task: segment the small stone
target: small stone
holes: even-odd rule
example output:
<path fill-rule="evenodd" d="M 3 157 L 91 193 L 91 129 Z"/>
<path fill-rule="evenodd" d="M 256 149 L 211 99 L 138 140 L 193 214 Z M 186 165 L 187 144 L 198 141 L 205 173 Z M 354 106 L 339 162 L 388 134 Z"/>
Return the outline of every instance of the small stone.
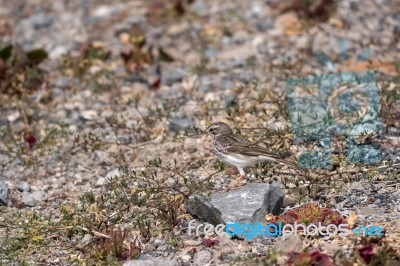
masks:
<path fill-rule="evenodd" d="M 29 184 L 28 183 L 24 181 L 25 182 L 22 182 L 17 185 L 17 189 L 21 192 L 25 192 L 23 191 L 29 192 L 30 188 Z"/>
<path fill-rule="evenodd" d="M 351 190 L 362 191 L 366 190 L 365 189 L 361 183 L 359 182 L 354 182 L 350 185 L 349 192 L 351 192 Z"/>
<path fill-rule="evenodd" d="M 88 234 L 85 234 L 84 238 L 81 240 L 81 246 L 84 247 L 88 245 L 88 243 L 89 245 L 92 239 L 92 235 Z"/>
<path fill-rule="evenodd" d="M 248 33 L 244 31 L 236 31 L 233 36 L 232 38 L 235 43 L 237 44 L 241 44 L 245 43 L 248 38 Z"/>
<path fill-rule="evenodd" d="M 194 123 L 192 121 L 185 118 L 173 118 L 170 122 L 170 123 L 169 127 L 170 131 L 178 133 L 178 132 L 186 130 L 194 127 Z"/>
<path fill-rule="evenodd" d="M 185 77 L 187 73 L 186 72 L 183 68 L 177 68 L 172 71 L 166 72 L 167 73 L 163 73 L 162 80 L 162 84 L 168 85 L 169 86 L 173 84 L 174 83 L 182 81 Z"/>
<path fill-rule="evenodd" d="M 172 260 L 161 258 L 153 258 L 146 256 L 141 256 L 140 258 L 136 260 L 131 260 L 127 261 L 122 265 L 125 266 L 156 266 L 160 265 L 167 266 L 178 266 L 179 264 L 176 260 Z"/>
<path fill-rule="evenodd" d="M 185 246 L 198 246 L 202 243 L 201 241 L 193 240 L 184 240 L 183 242 Z"/>
<path fill-rule="evenodd" d="M 30 207 L 34 207 L 37 203 L 47 200 L 47 196 L 45 192 L 41 190 L 39 190 L 31 193 L 23 192 L 22 197 L 22 201 L 26 206 Z"/>
<path fill-rule="evenodd" d="M 379 208 L 365 207 L 361 207 L 358 212 L 361 214 L 368 215 L 380 216 L 380 215 L 384 214 L 384 210 L 383 210 Z"/>
<path fill-rule="evenodd" d="M 189 153 L 195 153 L 197 150 L 199 145 L 197 139 L 189 138 L 185 138 L 184 140 L 184 144 L 183 149 Z"/>
<path fill-rule="evenodd" d="M 225 94 L 224 104 L 224 108 L 227 108 L 237 106 L 239 103 L 239 101 L 236 96 L 231 94 L 227 94 L 226 96 Z"/>
<path fill-rule="evenodd" d="M 108 172 L 106 176 L 106 179 L 111 180 L 114 178 L 119 178 L 122 174 L 119 169 L 120 168 L 115 168 L 117 169 L 114 169 Z"/>
<path fill-rule="evenodd" d="M 241 71 L 238 76 L 238 78 L 241 82 L 246 83 L 250 83 L 256 81 L 257 79 L 256 75 L 254 73 L 247 71 Z"/>
<path fill-rule="evenodd" d="M 154 247 L 157 248 L 162 245 L 165 245 L 165 241 L 162 239 L 155 239 L 153 243 Z"/>
<path fill-rule="evenodd" d="M 346 198 L 343 196 L 335 196 L 334 198 L 336 203 L 339 203 L 345 200 Z"/>
<path fill-rule="evenodd" d="M 95 120 L 98 116 L 97 111 L 93 110 L 83 110 L 85 111 L 81 111 L 80 115 L 83 119 L 88 120 Z"/>
<path fill-rule="evenodd" d="M 185 263 L 189 263 L 191 259 L 191 256 L 188 254 L 184 254 L 186 255 L 181 256 L 182 261 Z"/>
<path fill-rule="evenodd" d="M 336 253 L 337 251 L 341 249 L 341 248 L 338 244 L 323 242 L 322 243 L 321 245 L 323 250 L 327 253 L 332 255 Z"/>
<path fill-rule="evenodd" d="M 296 202 L 296 198 L 292 196 L 285 195 L 282 203 L 282 207 L 284 208 L 290 206 L 294 206 Z"/>
<path fill-rule="evenodd" d="M 282 252 L 283 253 L 287 253 L 293 251 L 297 252 L 301 250 L 302 250 L 302 242 L 299 236 L 294 234 L 295 235 L 291 235 L 287 238 L 285 239 L 278 239 L 276 245 L 276 249 Z"/>
<path fill-rule="evenodd" d="M 207 265 L 211 262 L 212 258 L 212 255 L 210 251 L 206 250 L 202 250 L 198 252 L 197 252 L 194 258 L 193 264 L 196 265 L 200 266 L 203 265 Z"/>
<path fill-rule="evenodd" d="M 9 189 L 6 183 L 0 178 L 0 204 L 2 204 L 7 206 L 8 205 L 9 195 Z"/>
<path fill-rule="evenodd" d="M 35 30 L 42 28 L 49 27 L 53 22 L 54 18 L 50 15 L 47 14 L 43 12 L 41 12 L 36 15 L 35 15 L 30 18 L 31 20 L 32 26 L 33 26 Z"/>
<path fill-rule="evenodd" d="M 98 179 L 96 183 L 96 186 L 102 186 L 106 184 L 107 184 L 108 180 L 105 178 L 102 177 L 98 178 Z"/>
<path fill-rule="evenodd" d="M 210 6 L 207 2 L 208 1 L 202 0 L 198 0 L 193 3 L 191 7 L 194 12 L 199 16 L 205 16 L 209 14 Z"/>

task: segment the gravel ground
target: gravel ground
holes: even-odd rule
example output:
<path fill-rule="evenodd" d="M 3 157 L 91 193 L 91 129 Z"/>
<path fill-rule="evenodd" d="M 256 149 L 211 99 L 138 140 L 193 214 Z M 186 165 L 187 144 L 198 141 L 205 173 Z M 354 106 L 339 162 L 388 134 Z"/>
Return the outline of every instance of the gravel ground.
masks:
<path fill-rule="evenodd" d="M 400 259 L 400 206 L 400 95 L 399 82 L 400 44 L 400 8 L 397 1 L 308 1 L 268 1 L 154 0 L 149 1 L 83 0 L 55 1 L 31 0 L 24 2 L 0 0 L 0 47 L 13 43 L 13 52 L 43 48 L 49 57 L 38 65 L 43 74 L 39 83 L 29 87 L 25 82 L 36 65 L 14 63 L 15 70 L 21 70 L 21 64 L 30 65 L 8 84 L 3 75 L 3 61 L 0 61 L 1 92 L 0 101 L 0 261 L 6 265 L 57 265 L 86 264 L 173 265 L 300 265 L 293 262 L 295 252 L 321 252 L 337 265 L 373 265 L 373 260 L 365 259 L 363 248 L 373 247 L 369 258 L 379 258 L 377 251 L 385 241 L 395 252 L 385 259 L 389 265 Z M 288 158 L 297 158 L 306 150 L 318 150 L 325 145 L 320 139 L 305 140 L 292 135 L 293 119 L 286 95 L 288 80 L 329 74 L 335 77 L 341 72 L 362 73 L 369 70 L 374 73 L 379 94 L 379 118 L 383 129 L 377 134 L 365 135 L 357 140 L 364 145 L 370 145 L 381 154 L 379 162 L 373 165 L 350 163 L 347 157 L 351 150 L 344 134 L 332 135 L 332 167 L 328 169 L 312 169 L 308 172 L 319 181 L 314 181 L 285 166 L 269 163 L 247 170 L 246 183 L 278 181 L 285 196 L 281 211 L 296 210 L 311 202 L 338 212 L 355 226 L 376 225 L 385 228 L 385 238 L 373 238 L 374 245 L 359 236 L 268 238 L 249 241 L 225 236 L 212 236 L 211 240 L 188 235 L 187 226 L 192 217 L 183 205 L 191 194 L 212 195 L 220 193 L 237 175 L 235 170 L 222 164 L 213 156 L 209 137 L 199 135 L 197 128 L 203 129 L 212 122 L 225 121 L 244 136 L 254 140 L 262 140 L 270 150 Z M 112 248 L 118 245 L 114 237 L 116 228 L 123 228 L 127 234 L 119 251 Z M 313 260 L 301 265 L 331 265 Z"/>

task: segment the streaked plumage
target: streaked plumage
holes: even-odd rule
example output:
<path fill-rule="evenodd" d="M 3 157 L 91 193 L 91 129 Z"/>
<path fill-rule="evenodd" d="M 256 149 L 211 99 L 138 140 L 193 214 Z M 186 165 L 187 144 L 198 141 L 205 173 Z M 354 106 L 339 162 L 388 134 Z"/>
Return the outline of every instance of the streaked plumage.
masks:
<path fill-rule="evenodd" d="M 228 164 L 236 167 L 239 171 L 241 176 L 245 176 L 244 168 L 254 166 L 254 165 L 263 161 L 274 161 L 289 165 L 298 169 L 302 169 L 294 163 L 281 159 L 256 143 L 250 141 L 239 135 L 233 133 L 232 129 L 226 124 L 222 122 L 217 122 L 209 126 L 206 131 L 209 135 L 213 136 L 213 148 L 216 155 L 223 161 Z"/>

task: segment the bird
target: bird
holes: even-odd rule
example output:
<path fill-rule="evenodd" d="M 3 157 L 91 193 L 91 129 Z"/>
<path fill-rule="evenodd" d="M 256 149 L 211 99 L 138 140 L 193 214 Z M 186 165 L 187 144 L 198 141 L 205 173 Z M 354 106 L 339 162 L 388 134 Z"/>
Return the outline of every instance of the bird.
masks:
<path fill-rule="evenodd" d="M 212 145 L 214 152 L 214 154 L 224 162 L 237 168 L 240 174 L 239 178 L 231 182 L 227 189 L 230 189 L 237 186 L 245 176 L 245 168 L 254 166 L 258 163 L 265 161 L 274 161 L 294 167 L 294 168 L 304 170 L 297 165 L 297 164 L 280 158 L 276 155 L 270 152 L 265 148 L 258 145 L 258 142 L 253 142 L 237 134 L 235 134 L 230 126 L 223 122 L 216 122 L 207 127 L 205 131 L 208 135 L 212 136 Z"/>

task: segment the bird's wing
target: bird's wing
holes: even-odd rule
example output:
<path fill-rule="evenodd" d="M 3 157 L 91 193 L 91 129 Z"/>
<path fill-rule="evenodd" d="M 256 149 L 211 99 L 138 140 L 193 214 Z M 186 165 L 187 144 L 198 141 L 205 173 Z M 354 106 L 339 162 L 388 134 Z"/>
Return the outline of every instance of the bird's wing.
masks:
<path fill-rule="evenodd" d="M 255 156 L 264 155 L 268 156 L 269 155 L 274 155 L 268 152 L 268 150 L 246 139 L 239 135 L 225 135 L 221 136 L 217 136 L 218 140 L 219 146 L 218 148 L 222 151 L 229 153 L 237 153 L 242 154 L 248 156 Z"/>
<path fill-rule="evenodd" d="M 266 149 L 260 146 L 256 143 L 254 143 L 246 139 L 239 135 L 224 135 L 218 137 L 218 142 L 219 144 L 217 148 L 222 152 L 227 153 L 239 154 L 252 157 L 263 156 L 269 157 L 272 160 L 278 161 L 278 162 L 293 166 L 293 167 L 301 169 L 298 165 L 292 162 L 282 159 L 276 155 L 270 152 Z"/>

